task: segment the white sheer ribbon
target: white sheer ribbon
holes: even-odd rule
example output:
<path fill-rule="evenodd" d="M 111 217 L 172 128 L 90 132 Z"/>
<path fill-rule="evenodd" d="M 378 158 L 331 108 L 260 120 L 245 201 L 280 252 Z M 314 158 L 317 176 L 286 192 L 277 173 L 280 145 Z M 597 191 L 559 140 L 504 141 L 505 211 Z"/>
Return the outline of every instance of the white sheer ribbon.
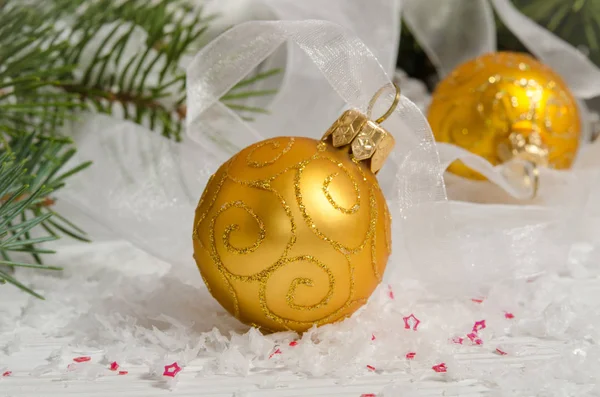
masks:
<path fill-rule="evenodd" d="M 442 76 L 450 72 L 460 64 L 484 53 L 496 51 L 496 33 L 493 13 L 487 0 L 406 0 L 403 9 L 403 15 L 405 22 L 423 49 L 434 64 Z"/>
<path fill-rule="evenodd" d="M 94 160 L 93 168 L 72 182 L 61 198 L 148 252 L 174 265 L 183 279 L 195 281 L 190 240 L 194 208 L 208 178 L 222 162 L 247 145 L 268 137 L 276 131 L 281 135 L 292 135 L 285 127 L 280 128 L 279 123 L 296 125 L 296 134 L 319 139 L 347 105 L 364 110 L 376 91 L 391 82 L 385 70 L 361 40 L 348 30 L 330 22 L 311 20 L 248 22 L 230 29 L 206 47 L 191 61 L 188 71 L 188 122 L 186 143 L 175 143 L 153 134 L 140 126 L 103 116 L 95 116 L 76 128 L 79 158 Z M 447 206 L 442 171 L 431 131 L 425 118 L 412 102 L 402 96 L 399 106 L 383 125 L 396 136 L 397 145 L 378 177 L 389 201 L 394 223 L 394 256 L 387 277 L 392 275 L 395 267 L 405 274 L 409 263 L 415 264 L 414 269 L 438 268 L 433 279 L 447 282 L 459 263 L 457 245 L 453 243 L 452 218 Z M 297 114 L 292 103 L 288 103 L 286 112 L 264 119 L 272 123 L 267 130 L 259 129 L 256 124 L 244 121 L 218 100 L 221 96 L 286 41 L 295 42 L 322 78 L 304 80 L 305 86 L 285 85 L 280 90 L 301 90 L 307 99 L 311 90 L 328 95 L 312 97 L 313 108 L 328 106 L 326 99 L 334 96 L 339 100 L 332 118 L 314 120 L 312 112 Z M 382 114 L 393 101 L 394 91 L 391 87 L 381 98 L 373 111 Z M 457 287 L 453 292 L 465 290 Z"/>
<path fill-rule="evenodd" d="M 378 89 L 391 83 L 387 75 L 370 50 L 355 36 L 338 26 L 328 22 L 314 21 L 288 21 L 248 22 L 231 29 L 205 47 L 192 62 L 188 70 L 188 134 L 190 138 L 213 153 L 219 153 L 224 147 L 229 149 L 223 156 L 230 156 L 258 139 L 266 138 L 219 101 L 221 97 L 258 64 L 287 40 L 294 42 L 308 55 L 334 90 L 348 106 L 365 111 L 369 101 Z M 444 200 L 445 194 L 435 146 L 430 129 L 424 117 L 412 102 L 403 96 L 398 110 L 384 123 L 396 132 L 397 145 L 392 160 L 396 189 L 388 192 L 390 199 L 407 205 Z M 282 116 L 301 126 L 312 117 L 312 113 L 298 114 L 288 113 Z M 336 117 L 325 121 L 324 127 L 316 130 L 303 128 L 304 134 L 318 139 Z M 391 103 L 393 90 L 388 91 L 387 104 Z M 319 106 L 321 101 L 317 98 L 315 106 Z M 403 182 L 410 178 L 412 183 Z"/>
<path fill-rule="evenodd" d="M 190 65 L 188 72 L 188 134 L 192 140 L 213 153 L 226 147 L 231 149 L 222 157 L 229 156 L 261 136 L 262 132 L 252 128 L 218 101 L 219 97 L 286 40 L 296 44 L 316 66 L 323 76 L 321 81 L 313 81 L 311 86 L 323 93 L 326 81 L 330 90 L 340 97 L 345 105 L 365 111 L 370 99 L 379 88 L 391 85 L 390 79 L 369 49 L 353 34 L 337 25 L 323 21 L 303 21 L 249 22 L 235 27 L 222 35 L 201 51 Z M 437 275 L 446 274 L 457 264 L 457 247 L 452 244 L 452 220 L 447 207 L 442 171 L 430 128 L 424 116 L 410 100 L 402 96 L 398 108 L 383 124 L 396 137 L 396 146 L 386 165 L 377 176 L 389 202 L 392 214 L 396 220 L 394 236 L 400 255 L 408 255 L 409 259 L 422 268 L 445 264 Z M 311 113 L 297 114 L 291 104 L 286 113 L 270 118 L 271 123 L 297 123 L 301 135 L 318 139 L 341 112 L 341 107 L 335 116 L 327 120 L 321 120 L 323 126 L 318 129 L 312 128 Z M 374 111 L 383 113 L 392 101 L 394 92 L 391 88 Z M 313 106 L 321 106 L 321 97 L 315 97 Z M 290 135 L 284 127 L 278 134 Z M 437 249 L 430 249 L 433 243 Z"/>

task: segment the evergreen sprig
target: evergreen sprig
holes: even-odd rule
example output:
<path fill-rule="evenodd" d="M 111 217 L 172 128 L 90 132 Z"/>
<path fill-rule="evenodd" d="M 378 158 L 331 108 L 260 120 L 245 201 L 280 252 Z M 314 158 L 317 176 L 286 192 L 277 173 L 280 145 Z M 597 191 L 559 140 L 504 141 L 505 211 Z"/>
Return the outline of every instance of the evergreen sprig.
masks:
<path fill-rule="evenodd" d="M 63 172 L 65 165 L 74 154 L 75 150 L 68 139 L 62 138 L 37 136 L 35 132 L 12 139 L 9 147 L 6 142 L 0 157 L 0 266 L 0 283 L 8 282 L 37 297 L 42 298 L 39 294 L 17 280 L 10 272 L 16 267 L 21 267 L 51 270 L 61 270 L 56 267 L 42 265 L 41 255 L 55 252 L 41 247 L 39 244 L 58 239 L 61 233 L 83 241 L 88 241 L 83 231 L 53 210 L 54 199 L 50 195 L 63 187 L 67 178 L 87 167 L 89 162 Z M 16 260 L 13 256 L 24 253 L 29 254 L 34 258 L 34 264 Z M 31 233 L 38 228 L 37 236 Z M 45 232 L 40 235 L 39 229 Z"/>
<path fill-rule="evenodd" d="M 67 168 L 76 150 L 72 142 L 60 134 L 64 121 L 78 116 L 80 109 L 111 114 L 145 125 L 169 138 L 180 139 L 185 113 L 185 73 L 181 66 L 182 59 L 198 48 L 213 16 L 204 14 L 202 8 L 195 8 L 186 0 L 0 0 L 0 283 L 10 283 L 39 298 L 39 294 L 16 279 L 13 272 L 16 267 L 56 270 L 61 268 L 42 265 L 42 257 L 55 251 L 44 248 L 43 243 L 55 240 L 63 234 L 87 242 L 83 231 L 55 211 L 53 193 L 62 188 L 70 177 L 91 165 L 86 163 Z M 234 87 L 222 100 L 245 118 L 264 109 L 244 105 L 247 98 L 272 95 L 273 91 L 253 89 L 253 84 L 277 74 L 278 69 L 255 73 Z M 31 260 L 22 259 L 23 254 L 30 255 Z"/>
<path fill-rule="evenodd" d="M 161 132 L 164 136 L 179 140 L 187 111 L 185 104 L 185 72 L 181 66 L 182 57 L 190 54 L 203 37 L 215 15 L 206 15 L 201 7 L 194 8 L 188 0 L 130 0 L 126 1 L 106 0 L 47 0 L 54 4 L 48 10 L 56 19 L 73 20 L 69 24 L 72 45 L 63 48 L 60 59 L 70 64 L 85 65 L 83 70 L 70 71 L 60 76 L 60 86 L 64 91 L 74 94 L 79 101 L 99 112 L 113 114 Z M 248 89 L 228 96 L 226 104 L 246 118 L 247 113 L 264 112 L 264 109 L 249 107 L 239 103 L 240 99 L 271 94 L 275 92 Z M 251 77 L 245 81 L 252 82 L 268 78 L 279 70 L 271 70 Z M 64 28 L 55 32 L 55 40 L 65 35 Z"/>

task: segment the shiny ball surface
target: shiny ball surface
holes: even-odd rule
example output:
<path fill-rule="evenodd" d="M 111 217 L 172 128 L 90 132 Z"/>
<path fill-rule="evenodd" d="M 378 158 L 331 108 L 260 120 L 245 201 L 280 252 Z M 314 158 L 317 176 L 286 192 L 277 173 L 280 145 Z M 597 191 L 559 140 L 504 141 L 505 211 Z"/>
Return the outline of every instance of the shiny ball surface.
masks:
<path fill-rule="evenodd" d="M 436 140 L 457 145 L 485 158 L 495 166 L 505 161 L 499 154 L 498 147 L 506 143 L 511 132 L 521 133 L 525 138 L 533 132 L 537 133 L 548 150 L 548 166 L 557 169 L 569 168 L 576 156 L 582 126 L 576 101 L 561 77 L 548 67 L 527 55 L 518 53 L 500 52 L 485 55 L 462 64 L 437 86 L 428 113 L 428 119 Z M 460 162 L 455 162 L 450 166 L 449 171 L 468 178 L 479 179 L 483 177 Z"/>
<path fill-rule="evenodd" d="M 193 236 L 194 256 L 202 277 L 214 298 L 228 311 L 245 324 L 258 327 L 268 332 L 290 330 L 301 332 L 315 325 L 330 323 L 346 318 L 365 303 L 381 280 L 391 249 L 391 221 L 387 205 L 376 178 L 366 164 L 352 159 L 347 147 L 338 149 L 327 143 L 307 138 L 279 137 L 256 143 L 241 151 L 221 166 L 209 180 L 196 210 Z"/>

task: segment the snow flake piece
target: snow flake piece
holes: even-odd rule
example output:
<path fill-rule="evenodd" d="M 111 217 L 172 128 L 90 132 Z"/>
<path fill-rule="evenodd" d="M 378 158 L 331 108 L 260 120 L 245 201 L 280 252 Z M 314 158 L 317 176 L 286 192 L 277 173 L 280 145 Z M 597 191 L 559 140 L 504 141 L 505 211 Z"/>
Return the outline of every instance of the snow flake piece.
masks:
<path fill-rule="evenodd" d="M 8 377 L 12 375 L 12 371 L 6 371 L 2 373 L 2 377 Z"/>
<path fill-rule="evenodd" d="M 481 329 L 482 330 L 486 328 L 486 322 L 485 320 L 476 321 L 473 327 L 473 331 L 474 333 L 478 333 Z"/>
<path fill-rule="evenodd" d="M 506 319 L 514 319 L 514 317 L 515 317 L 513 313 L 507 312 L 505 312 L 505 315 L 504 315 Z"/>
<path fill-rule="evenodd" d="M 388 294 L 389 298 L 393 300 L 394 299 L 395 299 L 393 290 L 391 286 L 391 285 L 388 284 Z"/>
<path fill-rule="evenodd" d="M 171 377 L 173 378 L 183 369 L 178 365 L 177 361 L 173 363 L 165 366 L 164 369 L 163 376 Z"/>
<path fill-rule="evenodd" d="M 276 355 L 278 354 L 282 354 L 281 350 L 278 348 L 269 356 L 269 360 L 270 359 Z"/>
<path fill-rule="evenodd" d="M 119 368 L 119 364 L 115 361 L 111 363 L 109 368 L 111 371 L 115 371 Z"/>
<path fill-rule="evenodd" d="M 460 337 L 453 337 L 452 340 L 452 342 L 456 344 L 460 344 L 462 345 L 464 341 L 464 338 Z"/>
<path fill-rule="evenodd" d="M 483 343 L 482 339 L 477 335 L 478 334 L 474 332 L 467 335 L 467 336 L 472 343 L 476 345 L 482 345 Z"/>
<path fill-rule="evenodd" d="M 368 370 L 372 371 L 376 371 L 376 368 L 374 366 L 368 365 L 366 366 Z"/>
<path fill-rule="evenodd" d="M 410 352 L 406 354 L 406 359 L 411 360 L 415 358 L 416 354 L 415 352 Z"/>
<path fill-rule="evenodd" d="M 503 356 L 508 354 L 508 353 L 504 351 L 499 348 L 496 348 L 495 351 L 496 354 Z"/>
<path fill-rule="evenodd" d="M 420 323 L 420 319 L 416 318 L 414 314 L 412 314 L 406 317 L 402 317 L 405 325 L 405 329 L 412 329 L 413 331 L 417 331 L 417 329 Z"/>
<path fill-rule="evenodd" d="M 298 345 L 298 342 L 296 341 L 291 341 L 289 344 L 290 347 L 293 347 Z"/>
<path fill-rule="evenodd" d="M 447 372 L 447 367 L 445 363 L 441 363 L 437 365 L 435 365 L 431 368 L 436 372 L 439 373 L 443 373 Z"/>
<path fill-rule="evenodd" d="M 81 356 L 79 357 L 72 358 L 74 359 L 72 360 L 78 363 L 86 362 L 91 360 L 91 357 L 89 356 Z"/>

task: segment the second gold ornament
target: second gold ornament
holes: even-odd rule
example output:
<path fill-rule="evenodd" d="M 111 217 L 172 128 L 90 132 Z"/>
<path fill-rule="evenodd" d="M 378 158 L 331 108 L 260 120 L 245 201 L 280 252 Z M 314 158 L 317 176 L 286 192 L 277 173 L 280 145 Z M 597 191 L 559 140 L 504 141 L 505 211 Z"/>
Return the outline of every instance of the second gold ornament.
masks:
<path fill-rule="evenodd" d="M 495 166 L 516 157 L 528 161 L 536 165 L 559 169 L 570 168 L 577 152 L 582 125 L 576 100 L 560 76 L 545 65 L 525 54 L 504 52 L 485 55 L 465 63 L 457 68 L 439 84 L 434 93 L 428 113 L 428 118 L 437 141 L 455 144 L 485 158 Z M 458 161 L 450 166 L 449 171 L 468 178 L 483 179 L 480 174 Z"/>

